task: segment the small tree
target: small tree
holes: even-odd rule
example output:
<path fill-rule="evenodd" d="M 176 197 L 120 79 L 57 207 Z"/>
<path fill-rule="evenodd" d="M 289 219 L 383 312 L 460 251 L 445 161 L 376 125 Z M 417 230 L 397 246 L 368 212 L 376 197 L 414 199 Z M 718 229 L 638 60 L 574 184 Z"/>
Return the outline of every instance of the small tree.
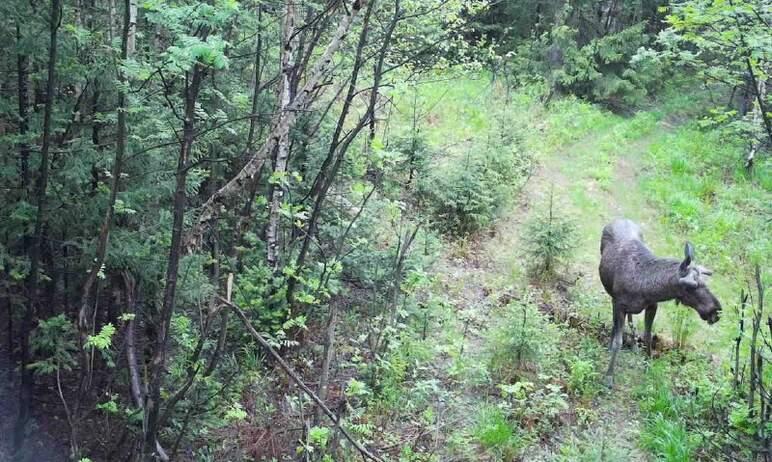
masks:
<path fill-rule="evenodd" d="M 533 276 L 541 277 L 554 275 L 557 267 L 571 257 L 576 247 L 576 226 L 573 220 L 555 215 L 554 210 L 554 194 L 551 189 L 549 200 L 548 212 L 546 216 L 536 216 L 527 223 L 525 231 L 525 253 L 529 263 L 529 270 Z"/>

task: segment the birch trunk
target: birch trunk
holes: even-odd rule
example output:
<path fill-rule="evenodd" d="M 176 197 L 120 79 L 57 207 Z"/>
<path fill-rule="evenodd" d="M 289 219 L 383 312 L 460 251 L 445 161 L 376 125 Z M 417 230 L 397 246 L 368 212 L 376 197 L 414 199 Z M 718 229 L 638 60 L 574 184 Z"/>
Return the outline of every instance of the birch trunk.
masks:
<path fill-rule="evenodd" d="M 266 232 L 267 250 L 266 256 L 268 265 L 274 272 L 278 270 L 279 265 L 280 229 L 281 218 L 280 213 L 286 180 L 289 151 L 289 128 L 279 134 L 276 161 L 271 178 L 272 179 L 269 221 Z M 281 84 L 279 96 L 280 103 L 278 116 L 280 126 L 289 126 L 286 120 L 289 116 L 287 111 L 292 98 L 291 91 L 292 77 L 294 70 L 294 56 L 297 43 L 295 28 L 296 13 L 293 0 L 288 0 L 285 4 L 281 61 Z"/>

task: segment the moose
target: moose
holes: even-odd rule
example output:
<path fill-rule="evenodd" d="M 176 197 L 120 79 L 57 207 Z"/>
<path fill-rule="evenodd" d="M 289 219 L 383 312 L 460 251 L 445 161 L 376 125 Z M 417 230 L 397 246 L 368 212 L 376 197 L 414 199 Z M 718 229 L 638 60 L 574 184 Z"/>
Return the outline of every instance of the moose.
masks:
<path fill-rule="evenodd" d="M 721 304 L 707 287 L 704 276 L 710 276 L 713 272 L 694 263 L 694 248 L 686 241 L 683 260 L 656 257 L 644 243 L 640 227 L 629 219 L 616 219 L 603 228 L 600 247 L 601 255 L 599 270 L 601 282 L 612 299 L 613 321 L 610 345 L 611 358 L 606 377 L 606 385 L 612 388 L 615 361 L 622 344 L 625 316 L 635 337 L 632 316 L 645 310 L 645 324 L 644 339 L 647 355 L 651 356 L 652 338 L 652 327 L 658 303 L 671 300 L 693 308 L 703 320 L 711 324 L 719 320 Z"/>

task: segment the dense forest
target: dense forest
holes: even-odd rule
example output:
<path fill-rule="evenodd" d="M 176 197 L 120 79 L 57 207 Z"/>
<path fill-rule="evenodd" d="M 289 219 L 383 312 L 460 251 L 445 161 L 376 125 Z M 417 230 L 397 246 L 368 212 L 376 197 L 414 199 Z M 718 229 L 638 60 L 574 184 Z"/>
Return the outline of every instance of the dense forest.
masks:
<path fill-rule="evenodd" d="M 772 246 L 772 2 L 760 0 L 3 0 L 0 11 L 0 461 L 400 461 L 772 461 L 772 317 L 768 292 Z M 637 222 L 650 250 L 678 266 L 683 292 L 662 297 L 650 339 L 652 313 L 624 319 L 613 313 L 609 284 L 598 275 L 602 229 L 620 216 Z"/>

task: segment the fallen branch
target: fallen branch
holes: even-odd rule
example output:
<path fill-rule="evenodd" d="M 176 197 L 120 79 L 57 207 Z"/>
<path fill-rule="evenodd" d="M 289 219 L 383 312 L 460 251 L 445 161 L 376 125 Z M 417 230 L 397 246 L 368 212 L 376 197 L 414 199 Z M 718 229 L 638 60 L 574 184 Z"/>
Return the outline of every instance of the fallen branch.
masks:
<path fill-rule="evenodd" d="M 351 436 L 347 430 L 342 425 L 339 418 L 324 403 L 302 380 L 294 371 L 291 367 L 276 351 L 254 328 L 240 307 L 228 300 L 222 297 L 218 297 L 221 303 L 230 308 L 237 314 L 252 337 L 263 347 L 267 350 L 280 366 L 301 389 L 319 406 L 341 432 L 344 436 L 361 454 L 365 460 L 371 460 L 377 462 L 384 462 L 382 459 L 368 451 L 364 446 Z"/>

